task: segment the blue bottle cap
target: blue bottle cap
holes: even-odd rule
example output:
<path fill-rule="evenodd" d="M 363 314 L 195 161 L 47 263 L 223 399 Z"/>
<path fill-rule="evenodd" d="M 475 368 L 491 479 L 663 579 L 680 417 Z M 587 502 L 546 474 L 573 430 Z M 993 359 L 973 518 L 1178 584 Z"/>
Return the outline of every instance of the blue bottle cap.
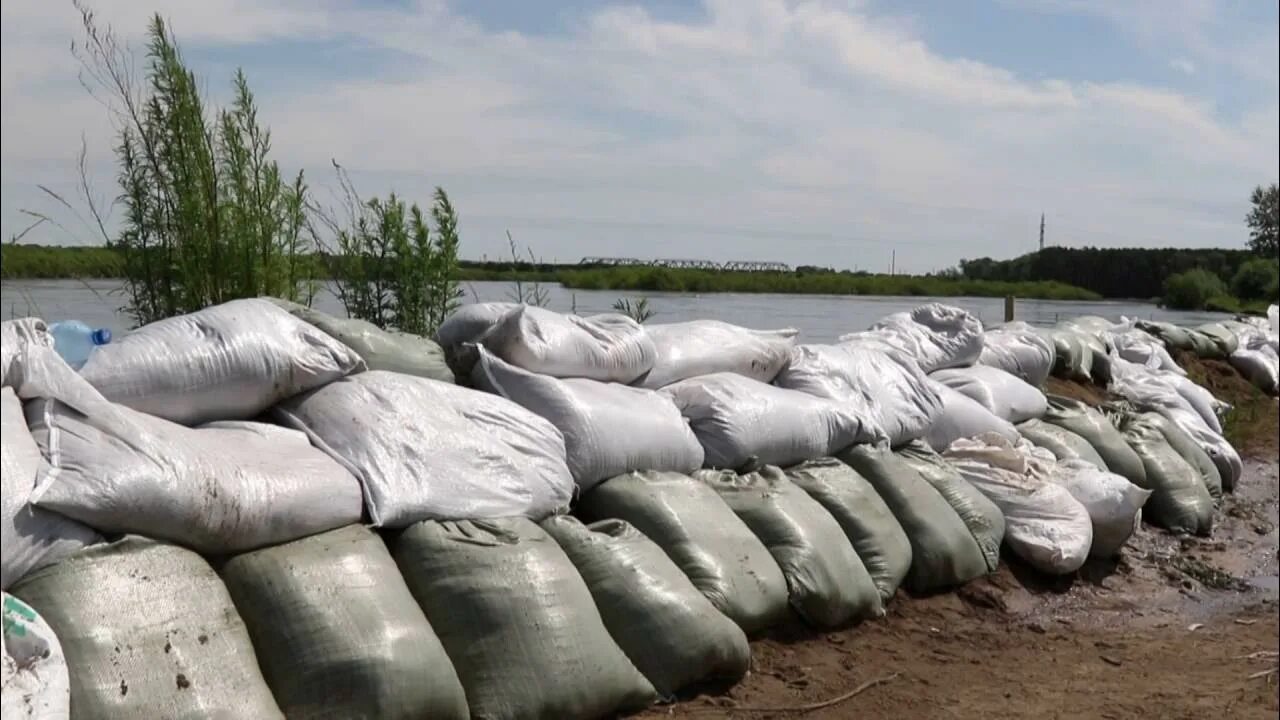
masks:
<path fill-rule="evenodd" d="M 94 329 L 91 335 L 92 340 L 95 345 L 104 345 L 110 343 L 112 338 L 111 330 L 105 328 Z"/>

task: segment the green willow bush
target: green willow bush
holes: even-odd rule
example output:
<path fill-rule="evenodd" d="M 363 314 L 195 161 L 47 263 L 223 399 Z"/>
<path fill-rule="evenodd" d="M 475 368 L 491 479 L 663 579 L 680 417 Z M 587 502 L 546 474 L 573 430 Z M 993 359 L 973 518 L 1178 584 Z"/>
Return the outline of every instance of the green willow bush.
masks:
<path fill-rule="evenodd" d="M 80 6 L 86 41 L 72 48 L 83 67 L 86 87 L 109 108 L 118 138 L 116 153 L 123 223 L 115 239 L 107 235 L 100 211 L 88 202 L 107 243 L 121 253 L 129 313 L 139 325 L 233 299 L 266 295 L 308 301 L 313 287 L 312 264 L 305 257 L 313 245 L 307 234 L 306 203 L 307 188 L 301 173 L 287 180 L 271 157 L 270 132 L 258 122 L 256 105 L 243 72 L 235 72 L 231 107 L 210 112 L 202 101 L 198 79 L 185 65 L 175 39 L 158 14 L 149 23 L 144 80 L 139 87 L 133 53 L 107 28 L 98 28 L 92 12 Z"/>
<path fill-rule="evenodd" d="M 1219 276 L 1207 270 L 1198 268 L 1170 276 L 1165 282 L 1163 301 L 1168 308 L 1196 310 L 1204 309 L 1209 301 L 1227 295 L 1226 285 Z"/>

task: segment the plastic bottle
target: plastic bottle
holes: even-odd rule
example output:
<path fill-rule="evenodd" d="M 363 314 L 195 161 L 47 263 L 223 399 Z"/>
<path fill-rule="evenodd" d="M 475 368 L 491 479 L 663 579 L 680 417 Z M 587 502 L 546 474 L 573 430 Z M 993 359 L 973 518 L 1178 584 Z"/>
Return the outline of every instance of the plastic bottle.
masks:
<path fill-rule="evenodd" d="M 96 346 L 108 344 L 111 340 L 111 331 L 105 328 L 91 328 L 82 322 L 75 320 L 52 323 L 48 328 L 55 339 L 55 351 L 70 365 L 78 371 L 86 362 Z"/>

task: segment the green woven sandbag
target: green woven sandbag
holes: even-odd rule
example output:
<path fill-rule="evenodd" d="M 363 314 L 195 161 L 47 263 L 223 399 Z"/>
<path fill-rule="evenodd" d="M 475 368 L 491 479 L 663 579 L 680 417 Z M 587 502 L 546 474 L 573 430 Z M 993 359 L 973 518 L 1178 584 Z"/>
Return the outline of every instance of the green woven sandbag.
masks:
<path fill-rule="evenodd" d="M 820 504 L 788 479 L 779 467 L 765 466 L 761 470 L 741 475 L 729 470 L 702 470 L 695 473 L 694 478 L 710 485 L 763 543 L 780 567 L 787 582 L 790 604 L 807 624 L 820 629 L 838 628 L 864 618 L 884 614 L 879 592 L 838 522 Z"/>
<path fill-rule="evenodd" d="M 710 603 L 658 545 L 623 520 L 603 520 L 587 526 L 571 516 L 552 516 L 541 524 L 565 551 L 586 582 L 607 629 L 624 652 L 663 697 L 671 698 L 680 689 L 703 681 L 736 682 L 744 676 L 750 665 L 750 649 L 744 632 Z"/>
<path fill-rule="evenodd" d="M 1214 507 L 1213 499 L 1197 469 L 1189 463 L 1169 444 L 1159 426 L 1138 414 L 1125 414 L 1121 420 L 1121 429 L 1125 438 L 1144 464 L 1145 476 L 1143 483 L 1134 483 L 1153 492 L 1143 509 L 1143 519 L 1172 531 L 1204 535 L 1209 533 L 1212 526 Z"/>
<path fill-rule="evenodd" d="M 888 506 L 866 479 L 850 466 L 834 458 L 823 458 L 786 469 L 787 477 L 821 504 L 840 525 L 877 587 L 883 603 L 891 598 L 910 570 L 912 559 L 911 542 Z"/>
<path fill-rule="evenodd" d="M 886 448 L 869 445 L 857 445 L 839 454 L 838 458 L 850 465 L 870 483 L 901 525 L 910 541 L 912 552 L 912 563 L 904 585 L 914 593 L 927 593 L 952 588 L 984 575 L 990 570 L 982 550 L 968 527 L 949 503 L 910 463 Z"/>
<path fill-rule="evenodd" d="M 998 506 L 962 476 L 937 453 L 921 441 L 914 441 L 896 452 L 921 474 L 948 502 L 965 523 L 983 553 L 989 572 L 994 572 L 998 566 L 1001 546 L 1005 532 L 1005 518 Z"/>
<path fill-rule="evenodd" d="M 262 671 L 278 703 L 289 718 L 469 718 L 463 687 L 441 643 L 407 587 L 381 537 L 361 525 L 353 525 L 287 543 L 239 555 L 225 562 L 220 572 L 252 638 Z"/>
<path fill-rule="evenodd" d="M 1224 358 L 1228 356 L 1239 348 L 1239 338 L 1233 330 L 1221 323 L 1209 323 L 1196 327 L 1197 331 L 1206 335 L 1215 343 L 1217 356 Z"/>
<path fill-rule="evenodd" d="M 76 718 L 205 718 L 209 717 L 284 718 L 260 671 L 248 633 L 222 581 L 206 561 L 191 550 L 128 535 L 115 543 L 90 546 L 42 569 L 31 572 L 9 590 L 43 616 L 61 643 L 70 677 L 72 715 Z"/>
<path fill-rule="evenodd" d="M 1215 501 L 1219 501 L 1223 493 L 1223 479 L 1217 466 L 1205 450 L 1185 431 L 1166 417 L 1156 412 L 1145 412 L 1133 421 L 1148 423 L 1158 428 L 1165 439 L 1174 450 L 1195 469 L 1204 487 Z"/>
<path fill-rule="evenodd" d="M 1105 462 L 1108 470 L 1124 477 L 1140 487 L 1146 487 L 1145 465 L 1118 430 L 1101 412 L 1077 400 L 1052 395 L 1048 396 L 1049 406 L 1043 421 L 1066 429 L 1084 438 Z"/>
<path fill-rule="evenodd" d="M 462 682 L 473 718 L 573 720 L 609 717 L 645 707 L 657 698 L 656 692 L 609 635 L 585 582 L 563 550 L 546 532 L 526 517 L 488 520 L 425 521 L 409 526 L 395 539 L 393 554 L 407 585 L 437 633 Z"/>
<path fill-rule="evenodd" d="M 623 519 L 659 545 L 712 604 L 750 635 L 782 622 L 787 616 L 788 595 L 785 577 L 766 547 L 710 486 L 679 473 L 649 471 L 628 473 L 605 481 L 583 495 L 575 512 L 585 520 Z"/>
<path fill-rule="evenodd" d="M 1080 459 L 1092 464 L 1101 470 L 1108 471 L 1105 461 L 1085 438 L 1065 428 L 1035 418 L 1015 426 L 1023 437 L 1036 446 L 1049 450 L 1059 460 Z"/>

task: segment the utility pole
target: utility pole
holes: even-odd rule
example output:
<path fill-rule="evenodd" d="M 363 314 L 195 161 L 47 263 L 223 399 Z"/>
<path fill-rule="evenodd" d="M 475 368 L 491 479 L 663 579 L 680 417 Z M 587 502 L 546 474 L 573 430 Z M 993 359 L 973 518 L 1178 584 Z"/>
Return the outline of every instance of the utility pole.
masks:
<path fill-rule="evenodd" d="M 896 274 L 896 249 L 894 249 L 891 254 L 891 262 L 890 275 L 892 276 Z"/>
<path fill-rule="evenodd" d="M 1039 244 L 1039 250 L 1043 252 L 1045 245 L 1045 216 L 1043 212 L 1042 214 L 1040 223 Z"/>

